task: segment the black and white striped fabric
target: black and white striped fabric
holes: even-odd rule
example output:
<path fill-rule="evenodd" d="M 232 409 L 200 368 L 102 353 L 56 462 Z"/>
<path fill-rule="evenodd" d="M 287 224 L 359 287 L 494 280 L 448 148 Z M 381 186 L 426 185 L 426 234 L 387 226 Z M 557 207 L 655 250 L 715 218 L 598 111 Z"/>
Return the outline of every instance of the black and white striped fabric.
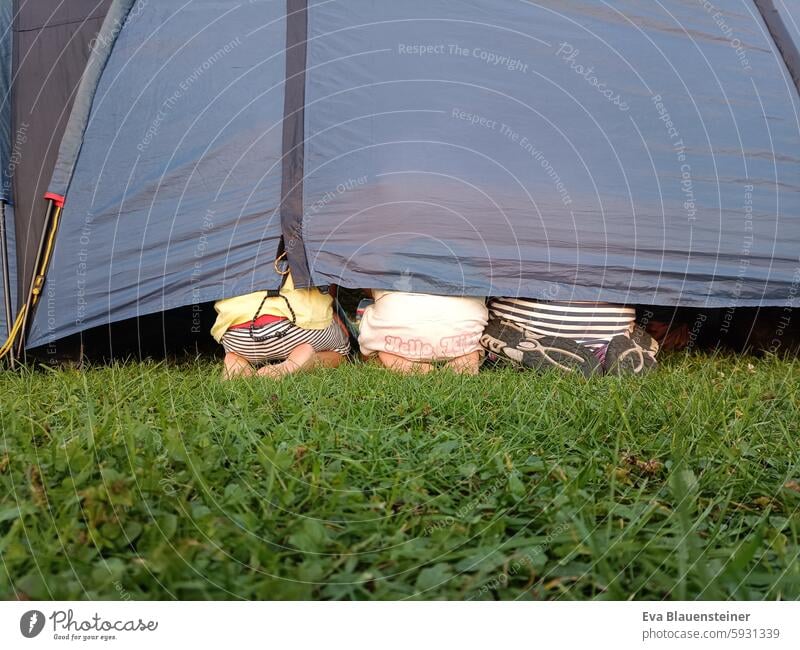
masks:
<path fill-rule="evenodd" d="M 285 360 L 293 349 L 303 343 L 310 343 L 316 352 L 335 351 L 343 355 L 349 354 L 350 348 L 349 339 L 335 320 L 327 328 L 320 330 L 303 329 L 285 320 L 280 320 L 253 329 L 253 335 L 260 339 L 278 332 L 286 332 L 282 337 L 271 337 L 259 342 L 253 339 L 248 328 L 233 328 L 226 331 L 220 340 L 226 352 L 234 352 L 245 358 L 252 364 L 256 365 L 268 362 Z"/>
<path fill-rule="evenodd" d="M 636 314 L 634 308 L 615 304 L 603 303 L 553 301 L 541 301 L 524 298 L 493 298 L 489 304 L 490 318 L 511 322 L 536 335 L 553 336 L 568 338 L 593 349 L 603 348 L 614 336 L 631 332 L 633 328 Z"/>

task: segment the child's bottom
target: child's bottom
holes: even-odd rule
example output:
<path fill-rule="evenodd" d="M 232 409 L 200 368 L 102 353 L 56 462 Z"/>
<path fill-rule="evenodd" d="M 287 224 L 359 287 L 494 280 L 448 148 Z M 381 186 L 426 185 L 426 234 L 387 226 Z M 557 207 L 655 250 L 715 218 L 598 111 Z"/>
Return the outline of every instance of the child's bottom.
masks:
<path fill-rule="evenodd" d="M 396 372 L 407 374 L 414 373 L 420 373 L 424 374 L 434 369 L 434 364 L 430 362 L 418 361 L 412 361 L 397 355 L 385 352 L 377 352 L 377 360 L 385 367 Z M 459 356 L 444 362 L 444 367 L 460 374 L 477 374 L 482 360 L 482 353 L 478 350 L 465 355 Z"/>
<path fill-rule="evenodd" d="M 249 376 L 255 374 L 277 378 L 321 365 L 329 367 L 338 366 L 350 351 L 349 339 L 335 319 L 328 328 L 321 330 L 310 330 L 297 327 L 284 319 L 254 328 L 252 337 L 249 328 L 231 328 L 223 336 L 221 341 L 226 353 L 224 364 L 224 377 L 228 379 L 239 376 Z M 256 371 L 253 366 L 262 366 Z M 273 360 L 280 363 L 270 364 Z"/>
<path fill-rule="evenodd" d="M 251 336 L 249 328 L 232 328 L 225 332 L 221 340 L 226 353 L 234 353 L 253 365 L 261 365 L 269 362 L 286 360 L 294 349 L 303 344 L 308 344 L 314 352 L 332 351 L 346 357 L 350 350 L 350 344 L 346 335 L 335 319 L 326 329 L 318 330 L 304 329 L 292 324 L 285 319 L 254 328 Z M 278 338 L 275 334 L 282 334 Z"/>

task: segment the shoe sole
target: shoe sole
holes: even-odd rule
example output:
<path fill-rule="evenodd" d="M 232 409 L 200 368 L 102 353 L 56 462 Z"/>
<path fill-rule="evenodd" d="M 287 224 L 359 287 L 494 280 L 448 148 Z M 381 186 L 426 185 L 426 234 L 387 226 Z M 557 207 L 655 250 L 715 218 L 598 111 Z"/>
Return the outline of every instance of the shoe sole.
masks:
<path fill-rule="evenodd" d="M 505 322 L 491 321 L 481 338 L 481 343 L 487 350 L 512 361 L 526 368 L 542 372 L 552 369 L 557 369 L 563 372 L 580 374 L 587 378 L 597 374 L 602 374 L 602 365 L 591 350 L 567 338 L 547 336 L 525 336 L 524 331 Z"/>
<path fill-rule="evenodd" d="M 640 375 L 658 366 L 655 356 L 658 346 L 652 337 L 638 327 L 631 336 L 619 335 L 612 338 L 608 345 L 605 356 L 606 374 L 623 375 L 629 374 Z"/>

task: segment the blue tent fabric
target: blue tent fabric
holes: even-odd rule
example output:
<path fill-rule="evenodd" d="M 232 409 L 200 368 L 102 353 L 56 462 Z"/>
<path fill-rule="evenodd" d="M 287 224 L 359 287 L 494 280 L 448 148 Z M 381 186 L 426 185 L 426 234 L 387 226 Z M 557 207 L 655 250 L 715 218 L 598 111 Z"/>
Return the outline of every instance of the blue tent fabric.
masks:
<path fill-rule="evenodd" d="M 205 1 L 189 3 L 176 0 L 153 3 L 139 1 L 130 9 L 123 29 L 118 34 L 91 102 L 91 111 L 69 186 L 60 229 L 44 291 L 49 303 L 37 310 L 28 341 L 29 348 L 101 324 L 264 288 L 277 288 L 281 280 L 272 267 L 280 236 L 281 147 L 283 107 L 285 16 L 281 3 L 261 2 L 234 4 Z"/>
<path fill-rule="evenodd" d="M 800 44 L 800 2 L 797 0 L 775 0 L 774 5 L 790 37 L 796 46 Z"/>
<path fill-rule="evenodd" d="M 797 300 L 800 277 L 800 102 L 791 71 L 760 10 L 772 3 L 790 39 L 798 38 L 795 0 L 770 3 L 741 0 L 577 3 L 494 0 L 375 2 L 371 0 L 223 3 L 210 0 L 140 2 L 133 4 L 95 88 L 75 106 L 91 106 L 81 142 L 64 146 L 78 152 L 73 172 L 57 180 L 68 197 L 45 292 L 52 297 L 52 319 L 39 309 L 28 346 L 104 323 L 275 286 L 280 282 L 271 266 L 280 239 L 293 250 L 289 260 L 300 284 L 330 284 L 468 295 L 518 295 L 560 300 L 592 300 L 701 307 L 785 305 Z"/>
<path fill-rule="evenodd" d="M 13 25 L 13 7 L 11 1 L 0 2 L 0 201 L 10 202 L 11 198 L 10 187 L 10 158 L 12 147 L 12 134 L 11 118 L 12 114 L 11 95 L 12 61 Z"/>
<path fill-rule="evenodd" d="M 800 136 L 797 93 L 755 7 L 738 1 L 707 3 L 583 3 L 461 2 L 418 0 L 390 4 L 355 0 L 346 4 L 322 4 L 310 10 L 304 234 L 315 281 L 390 288 L 402 281 L 420 291 L 703 306 L 779 304 L 792 288 L 800 242 Z"/>

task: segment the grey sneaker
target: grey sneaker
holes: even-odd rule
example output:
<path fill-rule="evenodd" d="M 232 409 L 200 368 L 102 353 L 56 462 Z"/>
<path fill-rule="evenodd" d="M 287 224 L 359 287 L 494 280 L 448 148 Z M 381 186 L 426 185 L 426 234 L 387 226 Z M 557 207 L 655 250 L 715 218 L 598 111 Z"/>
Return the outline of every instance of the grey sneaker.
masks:
<path fill-rule="evenodd" d="M 567 338 L 535 335 L 513 323 L 492 318 L 481 336 L 481 343 L 488 351 L 524 367 L 540 371 L 556 368 L 567 373 L 579 373 L 586 377 L 602 373 L 602 365 L 591 350 Z"/>
<path fill-rule="evenodd" d="M 606 350 L 605 359 L 605 365 L 606 373 L 618 375 L 629 374 L 639 375 L 657 367 L 656 354 L 659 348 L 658 343 L 642 328 L 637 325 L 629 335 L 618 335 L 611 339 Z"/>

